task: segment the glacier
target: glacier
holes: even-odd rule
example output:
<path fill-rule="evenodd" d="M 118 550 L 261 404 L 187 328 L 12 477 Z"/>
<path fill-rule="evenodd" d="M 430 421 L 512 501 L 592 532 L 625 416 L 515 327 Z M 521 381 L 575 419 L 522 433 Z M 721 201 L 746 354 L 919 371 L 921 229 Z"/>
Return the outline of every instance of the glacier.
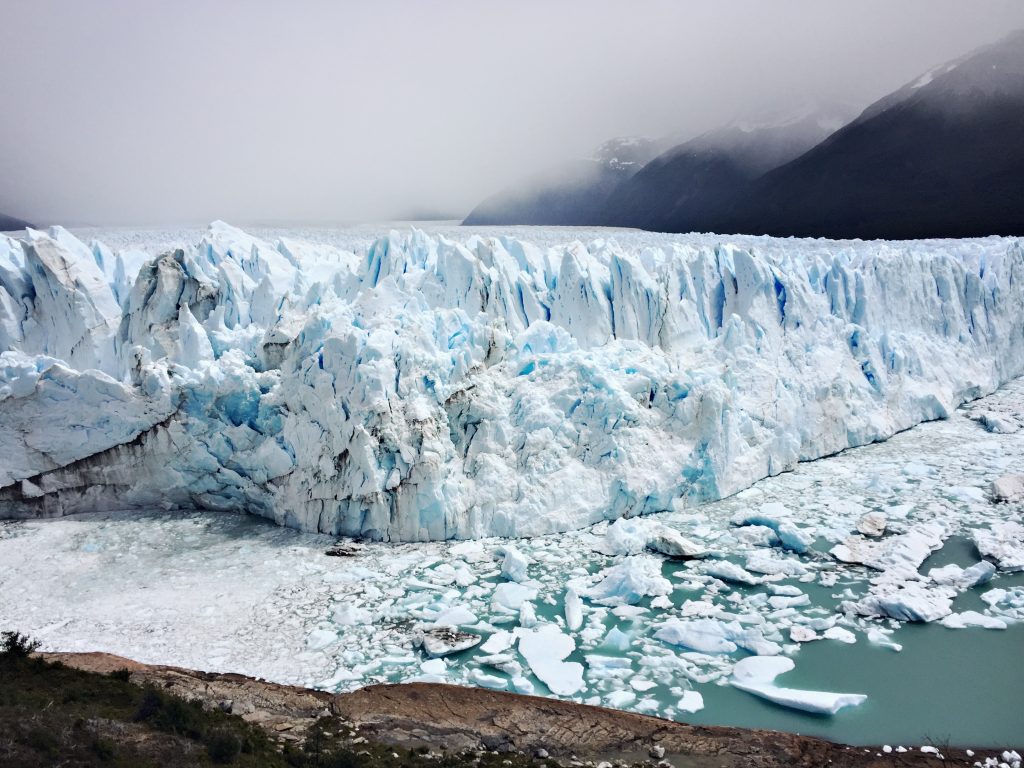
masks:
<path fill-rule="evenodd" d="M 887 438 L 922 421 L 940 418 L 1024 372 L 1024 249 L 1017 238 L 902 242 L 875 242 L 607 233 L 582 241 L 565 232 L 543 233 L 541 246 L 511 235 L 391 233 L 360 248 L 291 235 L 270 241 L 217 221 L 195 242 L 168 249 L 112 248 L 97 240 L 86 243 L 59 226 L 0 243 L 0 518 L 50 517 L 85 511 L 163 508 L 250 512 L 304 531 L 395 541 L 533 536 L 720 499 L 805 461 Z"/>

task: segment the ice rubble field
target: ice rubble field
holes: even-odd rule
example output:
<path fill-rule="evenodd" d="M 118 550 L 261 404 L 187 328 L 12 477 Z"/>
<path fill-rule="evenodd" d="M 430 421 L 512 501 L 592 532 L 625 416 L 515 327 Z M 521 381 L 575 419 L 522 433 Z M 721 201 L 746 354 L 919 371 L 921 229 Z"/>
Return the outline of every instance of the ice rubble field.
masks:
<path fill-rule="evenodd" d="M 180 508 L 253 512 L 298 529 L 394 541 L 537 535 L 721 498 L 804 461 L 881 439 L 951 410 L 1024 372 L 1024 250 L 1017 239 L 872 243 L 677 236 L 611 231 L 526 230 L 535 241 L 461 231 L 393 233 L 370 242 L 367 233 L 270 233 L 260 239 L 220 222 L 193 237 L 164 233 L 74 235 L 60 228 L 0 240 L 0 457 L 0 517 L 31 517 L 113 509 Z"/>
<path fill-rule="evenodd" d="M 1005 541 L 998 558 L 982 560 L 975 545 L 1021 520 L 1021 504 L 991 502 L 989 486 L 1024 461 L 1024 431 L 1016 431 L 1024 405 L 1024 382 L 1018 381 L 945 420 L 926 424 L 884 442 L 800 466 L 722 501 L 700 507 L 530 539 L 365 545 L 350 557 L 327 557 L 334 539 L 266 525 L 246 516 L 206 513 L 120 513 L 0 525 L 0 622 L 39 637 L 49 649 L 110 651 L 146 661 L 241 673 L 340 691 L 379 681 L 434 680 L 554 695 L 697 722 L 783 728 L 858 743 L 923 744 L 933 739 L 1004 746 L 1020 746 L 1024 588 L 1022 527 Z M 414 646 L 418 633 L 438 625 L 458 625 L 483 641 L 465 652 L 433 659 Z M 670 531 L 708 552 L 705 558 L 676 561 L 643 549 L 655 531 L 674 541 Z M 886 527 L 880 538 L 850 533 L 866 519 Z M 786 519 L 809 547 L 782 546 Z M 790 707 L 829 709 L 845 706 L 833 717 L 816 717 Z M 842 561 L 859 545 L 873 567 Z M 933 621 L 925 625 L 901 622 L 911 612 Z M 978 422 L 1002 424 L 1005 432 L 989 432 Z M 764 695 L 786 707 L 760 703 Z M 797 669 L 771 680 L 793 663 Z"/>

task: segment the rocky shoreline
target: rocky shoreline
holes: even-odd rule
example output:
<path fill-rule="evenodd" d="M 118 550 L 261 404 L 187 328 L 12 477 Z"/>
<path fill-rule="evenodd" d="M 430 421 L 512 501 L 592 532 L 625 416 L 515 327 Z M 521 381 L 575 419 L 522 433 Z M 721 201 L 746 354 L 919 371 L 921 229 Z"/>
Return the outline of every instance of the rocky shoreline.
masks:
<path fill-rule="evenodd" d="M 772 768 L 786 766 L 857 766 L 972 765 L 991 750 L 970 750 L 942 747 L 942 758 L 932 751 L 883 752 L 882 748 L 850 747 L 796 734 L 723 727 L 693 726 L 649 716 L 544 698 L 474 688 L 425 683 L 370 686 L 350 693 L 336 694 L 268 682 L 236 674 L 203 672 L 168 666 L 149 665 L 105 653 L 45 653 L 43 657 L 81 670 L 106 674 L 128 669 L 132 683 L 155 686 L 172 694 L 239 715 L 280 742 L 301 742 L 311 726 L 321 717 L 333 716 L 350 728 L 350 745 L 379 744 L 447 753 L 492 752 L 554 760 L 563 765 L 655 764 L 677 768 Z"/>

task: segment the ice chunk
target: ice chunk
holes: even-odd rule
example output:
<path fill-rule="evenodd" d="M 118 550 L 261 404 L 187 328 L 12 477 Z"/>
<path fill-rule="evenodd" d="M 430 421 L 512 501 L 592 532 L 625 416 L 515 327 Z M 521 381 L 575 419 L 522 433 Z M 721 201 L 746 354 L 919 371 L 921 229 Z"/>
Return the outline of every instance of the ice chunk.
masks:
<path fill-rule="evenodd" d="M 368 610 L 355 605 L 345 603 L 337 606 L 332 615 L 332 619 L 334 623 L 340 626 L 358 626 L 370 624 L 373 620 L 373 614 Z"/>
<path fill-rule="evenodd" d="M 609 525 L 602 543 L 601 550 L 608 555 L 633 555 L 641 553 L 646 549 L 650 536 L 651 521 L 641 518 L 622 518 Z"/>
<path fill-rule="evenodd" d="M 686 559 L 697 559 L 706 556 L 707 552 L 705 548 L 684 537 L 678 532 L 666 526 L 658 526 L 653 532 L 647 543 L 647 548 L 671 558 Z"/>
<path fill-rule="evenodd" d="M 517 628 L 515 632 L 519 639 L 518 648 L 534 675 L 556 695 L 571 696 L 584 688 L 583 666 L 576 662 L 568 662 L 562 661 L 577 647 L 572 638 L 561 632 L 554 624 L 544 624 L 532 629 Z"/>
<path fill-rule="evenodd" d="M 531 560 L 523 554 L 514 546 L 508 545 L 503 547 L 504 555 L 501 571 L 504 576 L 512 581 L 517 582 L 525 581 L 528 577 L 528 567 Z"/>
<path fill-rule="evenodd" d="M 898 652 L 902 650 L 902 645 L 891 640 L 891 633 L 875 628 L 870 628 L 867 633 L 867 638 L 870 643 Z"/>
<path fill-rule="evenodd" d="M 442 658 L 431 658 L 421 663 L 420 668 L 424 674 L 436 676 L 444 676 L 447 672 L 447 666 L 445 662 Z"/>
<path fill-rule="evenodd" d="M 524 602 L 534 600 L 537 596 L 537 589 L 513 582 L 507 582 L 496 585 L 492 599 L 493 603 L 497 605 L 513 611 L 519 611 Z"/>
<path fill-rule="evenodd" d="M 475 613 L 465 606 L 454 606 L 443 611 L 436 616 L 433 623 L 439 626 L 460 626 L 476 624 L 479 619 Z"/>
<path fill-rule="evenodd" d="M 976 547 L 983 556 L 991 558 L 996 561 L 999 569 L 1008 572 L 1024 571 L 1024 525 L 1013 521 L 993 523 L 988 530 L 981 529 L 973 531 L 973 536 Z"/>
<path fill-rule="evenodd" d="M 499 690 L 503 690 L 507 689 L 509 680 L 504 678 L 486 673 L 478 668 L 472 670 L 470 674 L 470 680 L 473 684 L 481 687 Z"/>
<path fill-rule="evenodd" d="M 705 653 L 730 653 L 740 648 L 762 655 L 778 654 L 781 650 L 779 645 L 766 639 L 760 630 L 754 627 L 744 627 L 735 621 L 726 622 L 710 618 L 686 620 L 673 618 L 668 620 L 655 632 L 654 637 L 664 642 Z"/>
<path fill-rule="evenodd" d="M 1024 621 L 1024 587 L 1018 586 L 1005 589 L 1001 588 L 992 589 L 981 595 L 981 599 L 990 606 L 990 612 L 1004 618 L 1015 621 Z"/>
<path fill-rule="evenodd" d="M 974 417 L 976 421 L 984 427 L 989 432 L 1000 434 L 1011 434 L 1020 430 L 1021 426 L 1016 419 L 1014 419 L 1005 414 L 1000 414 L 989 412 L 983 412 Z"/>
<path fill-rule="evenodd" d="M 1005 475 L 992 482 L 992 495 L 994 499 L 999 502 L 1016 503 L 1024 503 L 1024 475 Z"/>
<path fill-rule="evenodd" d="M 482 639 L 480 635 L 459 631 L 452 627 L 435 627 L 421 631 L 415 643 L 421 646 L 427 655 L 432 658 L 438 658 L 461 652 L 478 645 Z"/>
<path fill-rule="evenodd" d="M 635 692 L 619 689 L 605 696 L 605 702 L 609 707 L 621 709 L 633 703 L 637 698 Z"/>
<path fill-rule="evenodd" d="M 856 637 L 854 633 L 841 627 L 831 627 L 823 632 L 824 638 L 833 640 L 847 644 L 852 644 L 856 642 Z"/>
<path fill-rule="evenodd" d="M 851 537 L 841 544 L 835 546 L 829 551 L 835 558 L 843 562 L 863 564 L 886 573 L 886 582 L 896 582 L 917 578 L 919 567 L 932 552 L 941 548 L 946 534 L 945 526 L 938 522 L 916 524 L 905 533 L 880 540 L 871 540 L 860 537 Z"/>
<path fill-rule="evenodd" d="M 927 622 L 936 620 L 951 613 L 951 604 L 958 591 L 949 587 L 928 587 L 919 582 L 908 582 L 904 584 L 884 584 L 872 589 L 872 593 L 856 602 L 846 602 L 842 604 L 843 609 L 861 615 L 890 617 L 902 621 Z"/>
<path fill-rule="evenodd" d="M 800 625 L 794 625 L 789 628 L 790 639 L 794 642 L 804 643 L 820 639 L 820 636 L 812 629 L 808 627 Z"/>
<path fill-rule="evenodd" d="M 766 552 L 754 552 L 747 556 L 745 565 L 747 571 L 768 575 L 801 576 L 809 572 L 807 567 L 796 558 L 786 557 L 776 557 Z"/>
<path fill-rule="evenodd" d="M 601 544 L 601 551 L 610 555 L 636 555 L 647 549 L 672 558 L 687 559 L 699 558 L 705 556 L 706 552 L 705 548 L 687 539 L 674 529 L 648 519 L 638 518 L 621 518 L 610 525 Z"/>
<path fill-rule="evenodd" d="M 702 694 L 697 691 L 691 690 L 687 690 L 681 696 L 677 704 L 677 709 L 682 712 L 693 713 L 700 711 L 704 708 L 704 703 Z"/>
<path fill-rule="evenodd" d="M 671 583 L 661 575 L 661 560 L 648 555 L 634 555 L 626 558 L 619 563 L 604 570 L 599 575 L 599 581 L 585 591 L 582 595 L 599 604 L 613 606 L 634 604 L 646 596 L 669 595 L 672 590 Z"/>
<path fill-rule="evenodd" d="M 761 579 L 754 576 L 736 564 L 726 560 L 722 560 L 711 564 L 705 569 L 705 573 L 710 576 L 727 581 L 748 585 L 756 585 L 761 583 Z"/>
<path fill-rule="evenodd" d="M 929 571 L 928 576 L 934 583 L 954 587 L 961 591 L 989 582 L 996 572 L 996 567 L 987 561 L 981 561 L 965 570 L 959 566 L 952 564 L 939 568 L 934 568 Z"/>
<path fill-rule="evenodd" d="M 605 636 L 602 642 L 602 646 L 607 648 L 624 652 L 628 650 L 631 646 L 630 636 L 616 627 L 612 627 Z"/>
<path fill-rule="evenodd" d="M 579 596 L 575 590 L 570 587 L 566 591 L 564 599 L 564 609 L 567 628 L 571 631 L 576 631 L 580 629 L 583 622 L 582 607 L 582 603 Z"/>
<path fill-rule="evenodd" d="M 480 650 L 486 654 L 498 654 L 512 647 L 515 640 L 515 635 L 511 632 L 501 630 L 490 636 L 481 646 Z"/>
<path fill-rule="evenodd" d="M 858 521 L 857 526 L 857 531 L 863 535 L 871 537 L 880 537 L 885 531 L 887 524 L 885 516 L 877 511 L 863 515 Z"/>
<path fill-rule="evenodd" d="M 866 700 L 866 694 L 835 693 L 785 688 L 772 684 L 776 677 L 794 668 L 794 662 L 789 658 L 778 656 L 752 656 L 741 660 L 734 666 L 730 683 L 735 687 L 766 699 L 780 705 L 817 714 L 833 715 L 845 707 L 858 706 Z"/>
<path fill-rule="evenodd" d="M 973 611 L 964 611 L 966 612 L 952 614 L 945 617 L 939 622 L 944 626 L 951 629 L 961 629 L 971 627 L 977 627 L 989 629 L 1006 629 L 1007 625 L 1005 621 Z"/>
<path fill-rule="evenodd" d="M 737 650 L 737 646 L 729 637 L 729 631 L 722 622 L 711 619 L 682 620 L 673 618 L 665 622 L 654 634 L 655 638 L 664 642 L 705 653 L 731 653 Z"/>
<path fill-rule="evenodd" d="M 761 526 L 771 529 L 776 535 L 781 546 L 799 554 L 807 552 L 814 540 L 813 533 L 797 526 L 787 519 L 791 514 L 790 510 L 780 503 L 773 502 L 761 506 L 757 511 L 736 513 L 731 520 L 732 524 L 738 526 Z"/>

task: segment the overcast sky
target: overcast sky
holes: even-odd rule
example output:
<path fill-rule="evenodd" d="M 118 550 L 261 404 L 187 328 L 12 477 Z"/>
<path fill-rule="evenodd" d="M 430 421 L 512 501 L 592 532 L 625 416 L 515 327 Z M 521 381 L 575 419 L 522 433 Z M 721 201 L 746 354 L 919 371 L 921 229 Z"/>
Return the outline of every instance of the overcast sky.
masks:
<path fill-rule="evenodd" d="M 532 171 L 588 152 L 603 140 L 618 135 L 694 135 L 757 108 L 803 96 L 844 100 L 863 106 L 934 66 L 1024 25 L 1024 3 L 1017 0 L 969 2 L 939 0 L 691 2 L 680 0 L 551 2 L 174 0 L 4 0 L 0 27 L 0 211 L 42 224 L 201 224 L 220 217 L 237 223 L 326 223 L 396 217 L 420 210 L 464 215 L 481 197 Z"/>

